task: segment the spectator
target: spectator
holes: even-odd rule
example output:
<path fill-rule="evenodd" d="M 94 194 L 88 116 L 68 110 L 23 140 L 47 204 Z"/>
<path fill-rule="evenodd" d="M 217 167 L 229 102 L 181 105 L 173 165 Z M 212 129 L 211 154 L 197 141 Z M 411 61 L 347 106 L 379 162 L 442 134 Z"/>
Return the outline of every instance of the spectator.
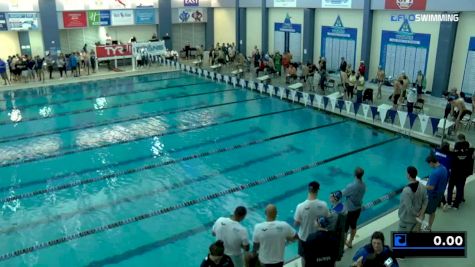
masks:
<path fill-rule="evenodd" d="M 414 108 L 414 104 L 417 100 L 417 92 L 415 88 L 410 88 L 412 89 L 408 89 L 407 94 L 407 109 L 408 113 L 412 113 Z"/>
<path fill-rule="evenodd" d="M 401 194 L 400 199 L 400 203 L 398 211 L 399 221 L 399 231 L 403 231 L 410 232 L 419 230 L 419 225 L 416 218 L 423 220 L 426 207 L 428 203 L 428 198 L 426 188 L 416 180 L 417 176 L 417 169 L 410 165 L 407 169 L 407 174 L 406 174 L 409 184 L 405 186 Z"/>
<path fill-rule="evenodd" d="M 435 155 L 431 155 L 427 157 L 426 161 L 433 169 L 429 177 L 427 184 L 428 204 L 425 213 L 429 214 L 429 218 L 428 227 L 426 230 L 431 230 L 435 217 L 436 210 L 440 203 L 444 195 L 445 190 L 447 186 L 448 178 L 448 174 L 447 170 L 444 166 L 439 163 Z"/>
<path fill-rule="evenodd" d="M 254 229 L 253 240 L 254 245 L 253 250 L 254 254 L 259 253 L 258 257 L 262 267 L 282 267 L 284 263 L 284 252 L 286 241 L 292 241 L 297 240 L 298 236 L 293 228 L 287 223 L 283 221 L 276 221 L 277 213 L 277 209 L 274 205 L 270 204 L 266 208 L 266 222 L 256 224 Z"/>
<path fill-rule="evenodd" d="M 90 60 L 92 71 L 94 74 L 96 70 L 96 59 L 97 61 L 95 53 L 96 52 L 92 49 L 91 49 L 90 54 Z"/>
<path fill-rule="evenodd" d="M 350 102 L 353 98 L 354 91 L 356 87 L 357 81 L 356 75 L 355 71 L 352 71 L 348 79 L 348 87 L 346 88 L 348 100 L 350 100 Z"/>
<path fill-rule="evenodd" d="M 460 98 L 455 99 L 455 98 L 450 96 L 448 100 L 451 106 L 451 115 L 454 117 L 455 121 L 455 128 L 459 130 L 460 124 L 460 122 L 465 115 L 471 115 L 472 112 L 466 108 L 465 102 L 464 99 Z"/>
<path fill-rule="evenodd" d="M 246 208 L 242 206 L 238 206 L 231 217 L 221 217 L 217 220 L 213 226 L 212 232 L 216 239 L 224 241 L 225 254 L 229 256 L 232 260 L 234 266 L 239 267 L 244 267 L 243 256 L 242 248 L 245 251 L 249 251 L 249 243 L 247 230 L 240 223 L 245 217 L 247 212 Z"/>
<path fill-rule="evenodd" d="M 256 69 L 259 65 L 259 61 L 261 58 L 259 50 L 256 45 L 252 54 L 253 61 L 254 63 L 254 67 L 256 67 Z"/>
<path fill-rule="evenodd" d="M 347 213 L 346 209 L 344 205 L 341 201 L 342 197 L 342 192 L 338 190 L 330 194 L 330 204 L 331 202 L 330 216 L 328 217 L 330 224 L 328 230 L 332 233 L 336 240 L 338 245 L 338 249 L 337 260 L 340 260 L 343 255 L 346 237 L 345 233 L 345 229 Z"/>
<path fill-rule="evenodd" d="M 391 95 L 390 100 L 392 97 L 393 105 L 393 109 L 397 110 L 399 101 L 399 99 L 401 96 L 401 94 L 403 86 L 403 82 L 402 80 L 398 80 L 394 82 L 393 90 L 393 94 Z"/>
<path fill-rule="evenodd" d="M 458 209 L 460 204 L 465 201 L 464 196 L 464 189 L 467 177 L 473 173 L 474 161 L 474 148 L 470 148 L 470 144 L 465 140 L 465 136 L 463 134 L 459 134 L 458 139 L 459 141 L 455 144 L 453 161 L 451 177 L 456 188 L 456 196 L 455 200 L 452 204 L 452 208 Z M 453 187 L 451 188 L 449 184 L 448 195 L 448 202 L 452 197 L 452 193 Z"/>
<path fill-rule="evenodd" d="M 329 215 L 327 204 L 323 201 L 317 199 L 318 192 L 320 187 L 319 183 L 315 181 L 308 184 L 308 192 L 307 199 L 303 202 L 297 205 L 296 210 L 294 216 L 294 224 L 299 227 L 298 235 L 299 239 L 298 253 L 302 258 L 302 265 L 305 266 L 303 248 L 306 240 L 309 235 L 316 232 L 317 230 L 315 223 L 317 217 L 325 216 L 325 217 Z"/>
<path fill-rule="evenodd" d="M 44 70 L 44 58 L 40 58 L 38 54 L 35 59 L 35 66 L 36 76 L 38 77 L 39 81 L 43 81 L 43 83 L 45 79 Z"/>
<path fill-rule="evenodd" d="M 357 90 L 357 94 L 356 92 L 357 98 L 357 103 L 362 103 L 363 94 L 365 83 L 365 79 L 363 74 L 359 73 L 356 77 L 357 83 L 357 87 L 356 85 Z"/>
<path fill-rule="evenodd" d="M 365 74 L 366 67 L 364 61 L 360 61 L 360 65 L 359 66 L 358 71 L 360 74 L 360 75 L 364 76 Z"/>
<path fill-rule="evenodd" d="M 378 87 L 377 98 L 380 99 L 382 98 L 382 93 L 381 89 L 383 84 L 384 84 L 385 76 L 385 72 L 380 65 L 379 67 L 378 65 L 377 79 Z"/>
<path fill-rule="evenodd" d="M 290 64 L 288 68 L 287 69 L 286 82 L 287 84 L 296 79 L 297 77 L 297 70 L 294 64 Z"/>
<path fill-rule="evenodd" d="M 329 222 L 327 218 L 323 216 L 321 216 L 316 219 L 317 225 L 317 231 L 309 235 L 306 241 L 303 246 L 304 255 L 303 256 L 305 263 L 304 267 L 334 267 L 337 259 L 338 249 L 338 243 L 335 237 L 328 231 Z"/>
<path fill-rule="evenodd" d="M 457 137 L 457 141 L 454 146 L 454 150 L 464 150 L 469 148 L 470 146 L 470 144 L 466 139 L 464 134 L 459 134 Z"/>
<path fill-rule="evenodd" d="M 218 240 L 209 247 L 209 252 L 208 256 L 204 259 L 200 266 L 201 267 L 234 267 L 233 263 L 230 257 L 224 254 L 225 249 L 224 246 L 223 242 L 224 241 Z"/>
<path fill-rule="evenodd" d="M 282 68 L 282 55 L 278 52 L 280 51 L 276 51 L 273 58 L 275 69 L 277 73 L 281 76 Z"/>
<path fill-rule="evenodd" d="M 377 231 L 372 234 L 371 239 L 371 243 L 364 246 L 359 249 L 355 254 L 353 258 L 353 266 L 361 267 L 364 266 L 374 266 L 399 267 L 397 260 L 394 258 L 392 250 L 384 244 L 384 237 L 383 233 Z M 385 264 L 389 258 L 392 263 L 391 265 Z"/>
<path fill-rule="evenodd" d="M 4 81 L 4 85 L 11 85 L 11 84 L 8 77 L 7 72 L 7 63 L 0 58 L 0 74 L 2 78 Z"/>
<path fill-rule="evenodd" d="M 70 57 L 70 61 L 71 73 L 74 77 L 78 77 L 78 69 L 77 71 L 78 65 L 78 60 L 75 54 L 76 53 L 71 53 Z"/>
<path fill-rule="evenodd" d="M 423 89 L 425 88 L 425 79 L 424 75 L 423 75 L 421 70 L 419 70 L 417 75 L 415 84 L 417 89 L 417 97 L 420 99 L 423 93 Z"/>
<path fill-rule="evenodd" d="M 346 245 L 350 248 L 352 248 L 352 243 L 356 234 L 357 222 L 361 212 L 362 203 L 364 195 L 366 190 L 366 186 L 362 179 L 364 174 L 364 170 L 358 166 L 354 172 L 355 180 L 346 187 L 342 192 L 343 195 L 346 199 L 346 207 L 348 211 L 346 224 L 345 229 L 346 234 L 351 227 L 350 238 L 346 241 Z"/>

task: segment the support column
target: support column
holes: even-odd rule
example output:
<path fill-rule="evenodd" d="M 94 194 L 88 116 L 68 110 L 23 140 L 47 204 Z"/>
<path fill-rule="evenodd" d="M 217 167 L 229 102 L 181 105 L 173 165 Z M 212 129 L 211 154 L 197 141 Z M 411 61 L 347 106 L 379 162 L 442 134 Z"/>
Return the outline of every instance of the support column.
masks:
<path fill-rule="evenodd" d="M 246 33 L 247 21 L 246 15 L 247 9 L 245 8 L 239 8 L 239 11 L 237 16 L 239 16 L 239 23 L 237 31 L 238 33 L 238 37 L 237 42 L 238 51 L 244 55 L 246 55 L 246 49 L 247 37 Z"/>
<path fill-rule="evenodd" d="M 205 31 L 205 50 L 208 52 L 211 47 L 214 47 L 214 8 L 207 8 L 207 21 Z"/>
<path fill-rule="evenodd" d="M 441 22 L 440 25 L 439 35 L 436 58 L 435 64 L 434 75 L 432 86 L 431 94 L 432 96 L 441 97 L 443 93 L 450 89 L 448 88 L 451 70 L 453 53 L 455 44 L 458 22 Z"/>
<path fill-rule="evenodd" d="M 262 28 L 262 33 L 261 37 L 262 41 L 261 52 L 263 54 L 267 52 L 268 52 L 269 44 L 269 18 L 268 9 L 266 5 L 266 0 L 262 0 L 261 3 L 261 8 Z"/>
<path fill-rule="evenodd" d="M 32 56 L 31 46 L 30 43 L 29 32 L 27 31 L 20 31 L 18 32 L 18 36 L 20 47 L 21 55 L 28 55 Z"/>
<path fill-rule="evenodd" d="M 303 39 L 303 58 L 302 62 L 305 63 L 309 62 L 313 63 L 314 53 L 314 43 L 315 21 L 315 9 L 311 9 L 308 8 L 304 9 L 304 19 L 303 26 L 304 24 Z"/>
<path fill-rule="evenodd" d="M 371 53 L 372 31 L 373 23 L 373 12 L 371 9 L 371 0 L 364 1 L 363 14 L 362 40 L 361 53 L 361 59 L 355 59 L 356 64 L 355 69 L 357 69 L 360 60 L 364 61 L 366 66 L 365 79 L 367 80 L 369 76 L 370 65 Z"/>
<path fill-rule="evenodd" d="M 38 2 L 40 15 L 42 36 L 43 40 L 44 50 L 47 51 L 53 55 L 57 55 L 58 50 L 61 50 L 60 37 L 59 28 L 57 18 L 56 5 L 56 1 L 46 0 L 39 0 Z"/>
<path fill-rule="evenodd" d="M 158 25 L 159 38 L 161 38 L 165 39 L 165 44 L 168 49 L 172 49 L 173 47 L 171 36 L 172 32 L 172 14 L 171 1 L 159 1 L 159 27 Z"/>

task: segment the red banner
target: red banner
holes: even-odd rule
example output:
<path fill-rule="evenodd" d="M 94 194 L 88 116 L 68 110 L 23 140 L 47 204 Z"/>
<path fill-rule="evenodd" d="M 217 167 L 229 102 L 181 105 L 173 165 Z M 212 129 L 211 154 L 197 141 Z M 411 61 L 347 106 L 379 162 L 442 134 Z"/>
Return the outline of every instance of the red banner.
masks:
<path fill-rule="evenodd" d="M 87 27 L 87 13 L 84 11 L 76 11 L 72 12 L 63 12 L 63 22 L 64 28 L 80 28 Z"/>
<path fill-rule="evenodd" d="M 385 9 L 400 10 L 425 10 L 426 8 L 426 0 L 385 0 Z"/>
<path fill-rule="evenodd" d="M 97 58 L 106 58 L 125 57 L 131 57 L 132 55 L 132 45 L 130 44 L 124 44 L 122 45 L 106 45 L 96 46 L 96 54 Z"/>

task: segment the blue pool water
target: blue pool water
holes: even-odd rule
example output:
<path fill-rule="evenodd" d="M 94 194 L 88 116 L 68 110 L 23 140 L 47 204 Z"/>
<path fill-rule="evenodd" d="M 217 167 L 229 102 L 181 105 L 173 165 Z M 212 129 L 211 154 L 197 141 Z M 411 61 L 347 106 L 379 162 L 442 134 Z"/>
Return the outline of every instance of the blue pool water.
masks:
<path fill-rule="evenodd" d="M 353 179 L 352 172 L 357 165 L 363 167 L 368 188 L 364 201 L 368 203 L 406 184 L 405 170 L 408 165 L 418 166 L 421 176 L 429 172 L 423 158 L 430 152 L 429 146 L 365 125 L 249 91 L 178 72 L 158 74 L 129 77 L 2 93 L 0 101 L 0 197 L 2 201 L 0 228 L 0 266 L 7 266 L 198 266 L 213 239 L 209 230 L 216 218 L 230 214 L 238 204 L 248 207 L 249 213 L 243 223 L 252 234 L 253 225 L 264 220 L 264 208 L 269 202 L 277 205 L 279 219 L 291 222 L 295 206 L 306 198 L 306 185 L 314 179 L 321 183 L 319 198 L 328 201 L 329 192 L 342 188 Z M 368 221 L 397 206 L 399 199 L 393 198 L 363 212 L 361 222 Z M 296 256 L 295 243 L 287 246 L 286 259 Z M 21 112 L 21 122 L 12 122 L 12 110 Z"/>

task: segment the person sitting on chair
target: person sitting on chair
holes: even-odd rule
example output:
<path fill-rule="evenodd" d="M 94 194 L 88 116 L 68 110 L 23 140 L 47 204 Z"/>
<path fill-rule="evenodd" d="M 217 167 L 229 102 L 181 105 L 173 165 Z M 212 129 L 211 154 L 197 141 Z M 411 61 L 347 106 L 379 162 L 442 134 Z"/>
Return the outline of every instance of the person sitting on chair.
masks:
<path fill-rule="evenodd" d="M 459 129 L 460 123 L 460 122 L 466 114 L 467 115 L 471 115 L 472 112 L 466 108 L 464 99 L 463 98 L 459 98 L 455 99 L 455 98 L 450 96 L 448 100 L 451 106 L 451 114 L 455 119 L 455 129 Z"/>
<path fill-rule="evenodd" d="M 287 67 L 286 83 L 289 84 L 291 80 L 295 80 L 297 77 L 297 70 L 294 64 L 290 64 L 288 68 Z"/>

